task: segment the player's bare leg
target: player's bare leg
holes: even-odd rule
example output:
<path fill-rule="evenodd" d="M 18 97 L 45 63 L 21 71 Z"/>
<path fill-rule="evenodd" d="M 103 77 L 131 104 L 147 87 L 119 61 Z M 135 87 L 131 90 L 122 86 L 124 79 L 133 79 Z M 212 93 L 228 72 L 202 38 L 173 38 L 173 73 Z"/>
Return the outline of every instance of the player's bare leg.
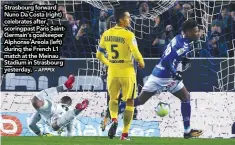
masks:
<path fill-rule="evenodd" d="M 183 88 L 178 91 L 172 94 L 181 100 L 181 112 L 183 117 L 184 129 L 184 138 L 189 139 L 187 138 L 198 137 L 203 134 L 203 131 L 201 130 L 191 129 L 190 126 L 191 109 L 190 101 L 190 94 L 184 86 Z"/>

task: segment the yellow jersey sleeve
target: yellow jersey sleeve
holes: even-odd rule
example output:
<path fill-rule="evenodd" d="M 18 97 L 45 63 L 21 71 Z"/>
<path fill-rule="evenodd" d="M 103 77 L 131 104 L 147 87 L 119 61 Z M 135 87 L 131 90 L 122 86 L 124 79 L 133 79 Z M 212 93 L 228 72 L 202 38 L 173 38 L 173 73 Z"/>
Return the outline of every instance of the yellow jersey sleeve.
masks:
<path fill-rule="evenodd" d="M 101 38 L 99 45 L 100 48 L 106 49 L 104 38 L 105 34 L 105 32 L 104 32 Z"/>
<path fill-rule="evenodd" d="M 130 49 L 136 61 L 141 64 L 144 65 L 144 61 L 142 56 L 140 52 L 139 51 L 136 39 L 133 33 L 130 33 L 128 38 L 129 38 L 127 42 Z"/>
<path fill-rule="evenodd" d="M 106 48 L 104 38 L 104 32 L 103 34 L 100 41 L 99 47 L 96 54 L 96 58 L 98 59 L 107 66 L 109 66 L 109 62 L 107 58 L 106 59 L 105 54 Z"/>

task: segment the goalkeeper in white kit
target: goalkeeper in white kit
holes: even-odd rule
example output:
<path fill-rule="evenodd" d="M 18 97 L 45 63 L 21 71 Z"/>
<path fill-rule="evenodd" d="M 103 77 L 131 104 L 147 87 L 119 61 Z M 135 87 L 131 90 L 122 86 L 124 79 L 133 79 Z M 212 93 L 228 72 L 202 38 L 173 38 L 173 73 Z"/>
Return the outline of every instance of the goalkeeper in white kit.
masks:
<path fill-rule="evenodd" d="M 46 89 L 41 91 L 35 96 L 31 99 L 32 104 L 36 111 L 32 116 L 29 123 L 29 127 L 36 135 L 40 136 L 44 135 L 40 130 L 38 126 L 37 127 L 37 122 L 38 122 L 42 119 L 55 131 L 57 131 L 64 127 L 68 127 L 67 128 L 68 133 L 67 136 L 71 136 L 72 134 L 72 127 L 71 129 L 72 122 L 77 115 L 88 106 L 89 101 L 85 99 L 82 103 L 78 103 L 74 109 L 71 109 L 70 105 L 72 104 L 72 101 L 70 97 L 66 96 L 62 97 L 60 104 L 56 104 L 51 100 L 54 96 L 58 95 L 58 93 L 63 91 L 65 90 L 72 89 L 75 78 L 73 75 L 70 75 L 68 79 L 64 84 L 59 86 Z"/>

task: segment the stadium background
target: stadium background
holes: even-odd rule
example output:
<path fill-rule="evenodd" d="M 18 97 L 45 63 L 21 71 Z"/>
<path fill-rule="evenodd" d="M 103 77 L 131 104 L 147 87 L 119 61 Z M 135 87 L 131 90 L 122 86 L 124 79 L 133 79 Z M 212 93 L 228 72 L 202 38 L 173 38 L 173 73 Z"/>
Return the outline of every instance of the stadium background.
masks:
<path fill-rule="evenodd" d="M 3 119 L 11 119 L 15 117 L 20 120 L 12 119 L 16 122 L 17 130 L 13 135 L 33 135 L 27 126 L 27 121 L 33 110 L 29 103 L 29 99 L 35 92 L 43 89 L 61 84 L 71 72 L 77 75 L 76 85 L 69 95 L 73 98 L 75 103 L 85 98 L 89 98 L 91 102 L 91 107 L 77 118 L 78 122 L 75 128 L 74 135 L 107 135 L 107 131 L 103 133 L 100 131 L 99 126 L 101 119 L 100 115 L 106 107 L 106 86 L 104 81 L 105 71 L 105 67 L 95 59 L 95 54 L 100 36 L 104 30 L 108 28 L 107 22 L 115 23 L 112 17 L 113 11 L 111 6 L 116 7 L 126 7 L 130 9 L 132 16 L 132 22 L 130 30 L 134 32 L 137 38 L 140 51 L 146 59 L 146 64 L 147 68 L 138 72 L 138 80 L 140 88 L 141 87 L 157 61 L 156 57 L 160 57 L 165 45 L 179 32 L 182 22 L 189 18 L 196 19 L 200 26 L 202 37 L 199 43 L 192 44 L 192 50 L 188 57 L 193 58 L 191 68 L 184 73 L 184 83 L 192 93 L 192 105 L 197 113 L 192 115 L 195 120 L 192 124 L 209 131 L 202 137 L 230 137 L 229 127 L 234 119 L 234 96 L 235 78 L 234 46 L 233 42 L 235 35 L 235 10 L 233 2 L 224 1 L 218 2 L 212 1 L 208 2 L 200 1 L 188 2 L 160 1 L 138 2 L 134 1 L 130 2 L 111 2 L 91 1 L 87 3 L 82 1 L 36 1 L 32 2 L 7 2 L 14 4 L 20 3 L 27 4 L 38 3 L 42 4 L 57 3 L 60 9 L 64 14 L 64 19 L 49 22 L 52 24 L 58 24 L 65 25 L 68 29 L 64 40 L 64 44 L 61 48 L 61 57 L 66 59 L 65 68 L 57 68 L 55 73 L 34 73 L 29 75 L 21 74 L 8 74 L 3 77 L 1 86 L 2 102 L 2 109 Z M 179 101 L 175 99 L 169 94 L 165 93 L 159 97 L 151 99 L 146 105 L 138 108 L 138 113 L 137 118 L 133 123 L 132 134 L 139 136 L 172 136 L 177 137 L 182 136 L 182 131 L 181 116 L 178 111 Z M 163 119 L 156 116 L 153 109 L 159 101 L 164 101 L 172 104 L 171 109 L 173 110 L 169 116 Z M 6 135 L 12 134 L 11 128 L 6 128 Z M 45 131 L 48 131 L 48 127 L 42 126 Z M 55 98 L 56 102 L 63 94 Z M 224 109 L 217 109 L 218 105 Z M 100 8 L 109 8 L 100 11 Z M 158 18 L 155 14 L 159 14 Z M 0 131 L 3 132 L 4 128 Z"/>

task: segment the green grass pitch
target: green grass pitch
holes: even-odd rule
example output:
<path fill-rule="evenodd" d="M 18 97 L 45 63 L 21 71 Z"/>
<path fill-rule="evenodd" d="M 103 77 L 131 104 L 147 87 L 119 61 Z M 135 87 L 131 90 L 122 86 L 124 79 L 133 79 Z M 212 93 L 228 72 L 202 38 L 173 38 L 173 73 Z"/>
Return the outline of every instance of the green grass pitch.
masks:
<path fill-rule="evenodd" d="M 2 145 L 235 145 L 235 139 L 193 139 L 173 138 L 167 138 L 147 137 L 133 137 L 131 141 L 122 141 L 117 138 L 111 140 L 106 137 L 1 137 L 1 141 Z"/>

